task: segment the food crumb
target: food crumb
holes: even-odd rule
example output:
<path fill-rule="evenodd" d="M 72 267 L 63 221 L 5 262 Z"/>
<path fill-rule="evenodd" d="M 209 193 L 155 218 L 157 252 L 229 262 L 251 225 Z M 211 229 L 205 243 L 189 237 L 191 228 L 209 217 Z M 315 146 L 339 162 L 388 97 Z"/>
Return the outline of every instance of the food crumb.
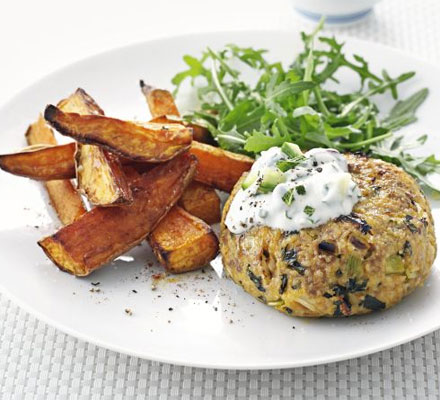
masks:
<path fill-rule="evenodd" d="M 231 318 L 229 321 L 230 325 L 231 324 L 234 322 Z"/>
<path fill-rule="evenodd" d="M 132 310 L 127 308 L 126 307 L 125 312 L 126 314 L 130 316 L 134 315 L 133 314 Z"/>
<path fill-rule="evenodd" d="M 98 293 L 102 291 L 98 288 L 94 289 L 96 288 L 91 288 L 89 291 L 93 293 Z"/>

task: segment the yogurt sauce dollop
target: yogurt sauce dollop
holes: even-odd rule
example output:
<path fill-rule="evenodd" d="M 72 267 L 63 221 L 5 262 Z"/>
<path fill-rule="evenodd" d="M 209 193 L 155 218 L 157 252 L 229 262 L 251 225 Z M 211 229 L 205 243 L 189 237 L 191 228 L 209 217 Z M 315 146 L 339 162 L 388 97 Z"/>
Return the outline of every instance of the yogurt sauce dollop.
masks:
<path fill-rule="evenodd" d="M 360 190 L 348 171 L 347 161 L 341 153 L 333 149 L 315 148 L 304 154 L 304 159 L 297 165 L 283 173 L 277 168 L 277 162 L 290 159 L 279 147 L 274 147 L 266 151 L 262 152 L 260 157 L 255 161 L 249 174 L 256 179 L 245 189 L 241 188 L 235 195 L 225 220 L 226 227 L 234 234 L 240 234 L 258 225 L 286 231 L 299 231 L 300 229 L 316 227 L 342 215 L 346 215 L 350 213 L 353 207 L 361 197 Z M 265 174 L 275 172 L 281 176 L 280 182 L 269 193 L 262 193 L 260 186 Z"/>

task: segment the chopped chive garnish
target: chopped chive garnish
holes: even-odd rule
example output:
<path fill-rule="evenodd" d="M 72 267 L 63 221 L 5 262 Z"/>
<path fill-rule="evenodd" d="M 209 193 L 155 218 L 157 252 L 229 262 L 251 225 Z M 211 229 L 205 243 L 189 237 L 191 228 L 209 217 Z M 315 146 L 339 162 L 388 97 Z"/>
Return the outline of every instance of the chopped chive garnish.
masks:
<path fill-rule="evenodd" d="M 295 167 L 295 165 L 292 165 L 291 161 L 287 160 L 279 160 L 276 165 L 282 172 L 285 172 Z"/>
<path fill-rule="evenodd" d="M 304 195 L 306 194 L 306 190 L 304 186 L 302 185 L 300 185 L 296 187 L 296 190 L 299 195 Z"/>
<path fill-rule="evenodd" d="M 305 160 L 305 156 L 299 156 L 286 160 L 282 160 L 278 161 L 276 165 L 283 172 L 285 172 L 296 167 L 298 165 L 303 161 Z"/>
<path fill-rule="evenodd" d="M 293 190 L 294 189 L 289 189 L 282 197 L 282 199 L 286 205 L 290 206 L 295 199 L 294 197 Z"/>
<path fill-rule="evenodd" d="M 314 208 L 308 205 L 304 207 L 304 213 L 309 216 L 312 216 L 314 214 L 315 210 Z"/>

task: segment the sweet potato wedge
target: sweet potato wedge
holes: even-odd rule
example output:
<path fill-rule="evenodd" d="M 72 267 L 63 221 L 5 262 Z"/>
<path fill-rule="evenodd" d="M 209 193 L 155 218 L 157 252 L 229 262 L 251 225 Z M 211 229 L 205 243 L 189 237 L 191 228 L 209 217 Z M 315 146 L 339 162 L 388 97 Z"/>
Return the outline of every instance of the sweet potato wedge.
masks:
<path fill-rule="evenodd" d="M 186 123 L 186 125 L 192 129 L 193 133 L 193 140 L 203 143 L 210 144 L 212 145 L 216 143 L 215 142 L 209 130 L 199 125 L 194 124 L 190 123 Z"/>
<path fill-rule="evenodd" d="M 220 208 L 220 198 L 213 188 L 199 182 L 193 181 L 186 189 L 182 195 L 178 204 L 186 211 L 202 220 L 210 225 L 220 222 L 221 217 Z"/>
<path fill-rule="evenodd" d="M 180 124 L 187 127 L 192 129 L 193 135 L 193 140 L 204 143 L 211 144 L 215 143 L 209 131 L 205 128 L 201 126 L 187 122 L 183 120 L 179 117 L 171 116 L 158 116 L 149 121 L 152 123 L 173 124 Z"/>
<path fill-rule="evenodd" d="M 235 184 L 244 172 L 248 171 L 251 167 L 254 160 L 249 157 L 223 150 L 213 146 L 193 141 L 189 151 L 197 157 L 199 162 L 195 179 L 196 181 L 226 192 L 230 192 Z M 138 162 L 125 158 L 121 159 L 123 165 L 130 165 L 143 172 L 150 169 L 149 163 Z M 31 178 L 38 179 L 38 177 L 34 177 L 30 171 L 27 176 Z M 36 150 L 36 153 L 43 150 Z"/>
<path fill-rule="evenodd" d="M 169 91 L 161 89 L 157 89 L 147 84 L 141 79 L 140 84 L 141 90 L 145 97 L 152 117 L 153 119 L 149 122 L 166 123 L 179 123 L 191 128 L 193 132 L 193 140 L 199 141 L 205 143 L 209 143 L 213 144 L 213 140 L 209 130 L 201 126 L 185 122 L 181 118 L 173 97 Z"/>
<path fill-rule="evenodd" d="M 158 261 L 168 270 L 175 273 L 183 272 L 197 269 L 205 265 L 217 254 L 218 248 L 218 242 L 217 238 L 210 227 L 200 219 L 188 213 L 176 204 L 154 229 L 149 236 L 149 243 L 157 257 Z M 133 167 L 125 166 L 124 170 L 129 181 L 139 178 L 141 176 Z M 191 188 L 194 184 L 192 181 L 183 193 L 187 191 L 194 192 Z"/>
<path fill-rule="evenodd" d="M 195 180 L 216 188 L 226 192 L 230 192 L 243 173 L 250 169 L 254 160 L 249 157 L 224 150 L 205 144 L 194 141 L 191 146 L 190 153 L 196 156 L 198 160 L 198 165 Z"/>
<path fill-rule="evenodd" d="M 59 218 L 63 225 L 67 225 L 75 221 L 87 212 L 86 211 L 83 201 L 70 180 L 53 180 L 45 182 L 45 186 L 50 198 L 50 202 L 56 211 Z"/>
<path fill-rule="evenodd" d="M 78 148 L 75 157 L 77 168 L 78 189 L 82 191 L 93 205 L 100 206 L 114 206 L 122 204 L 130 204 L 133 200 L 131 190 L 126 180 L 121 163 L 117 156 L 94 145 L 84 145 L 78 144 Z"/>
<path fill-rule="evenodd" d="M 53 235 L 40 240 L 39 244 L 51 260 L 61 269 L 78 276 L 85 276 L 122 254 L 144 240 L 159 222 L 175 204 L 194 175 L 197 161 L 194 157 L 186 153 L 179 156 L 170 161 L 155 168 L 132 182 L 133 201 L 131 205 L 127 205 L 112 207 L 97 207 L 88 212 L 75 222 L 63 228 Z"/>
<path fill-rule="evenodd" d="M 33 179 L 47 181 L 47 180 L 70 179 L 75 177 L 75 166 L 73 161 L 76 148 L 74 143 L 56 146 L 50 145 L 35 145 L 16 153 L 0 155 L 0 168 L 7 172 L 20 176 L 29 177 Z"/>
<path fill-rule="evenodd" d="M 218 240 L 210 226 L 198 218 L 190 214 L 178 206 L 174 206 L 170 211 L 162 220 L 154 230 L 148 239 L 151 247 L 158 260 L 169 272 L 176 273 L 181 273 L 198 269 L 204 266 L 217 255 L 219 246 Z"/>
<path fill-rule="evenodd" d="M 0 155 L 0 168 L 14 175 L 27 177 L 35 180 L 48 181 L 58 179 L 74 179 L 76 175 L 74 158 L 77 144 L 73 143 L 63 145 L 49 146 L 43 145 L 39 146 L 35 145 L 32 149 L 26 148 L 16 153 Z M 124 173 L 126 168 L 131 167 L 142 173 L 150 170 L 158 164 L 138 162 L 125 158 L 120 159 Z"/>
<path fill-rule="evenodd" d="M 219 148 L 195 141 L 193 141 L 189 151 L 198 158 L 199 163 L 195 180 L 223 191 L 230 192 L 242 174 L 250 169 L 254 160 L 246 156 L 237 154 L 223 150 Z M 121 158 L 122 165 L 131 165 L 141 170 L 148 170 L 148 163 L 137 162 L 127 158 Z M 37 153 L 42 150 L 38 150 Z"/>
<path fill-rule="evenodd" d="M 104 112 L 101 108 L 96 102 L 86 91 L 79 87 L 74 93 L 65 99 L 61 100 L 57 105 L 58 108 L 64 112 L 69 113 L 77 113 L 83 115 L 104 115 Z"/>
<path fill-rule="evenodd" d="M 192 140 L 192 131 L 186 127 L 176 124 L 167 125 L 150 123 L 140 124 L 97 115 L 81 115 L 73 113 L 65 113 L 53 105 L 48 105 L 45 111 L 45 119 L 58 131 L 64 135 L 72 137 L 81 143 L 99 145 L 114 153 L 137 161 L 152 162 L 165 162 L 188 149 Z"/>
<path fill-rule="evenodd" d="M 189 151 L 197 157 L 199 161 L 195 180 L 223 191 L 230 192 L 242 173 L 247 171 L 252 167 L 253 160 L 249 157 L 233 153 L 205 144 L 194 141 L 193 142 Z M 151 167 L 149 163 L 137 162 L 127 158 L 121 158 L 122 164 L 132 166 L 142 172 L 149 170 Z M 53 175 L 48 175 L 45 177 L 36 175 L 33 170 L 31 165 L 24 165 L 19 168 L 26 170 L 26 176 L 35 179 L 53 179 L 59 172 L 55 170 Z M 67 165 L 66 170 L 69 171 L 73 167 L 74 163 L 72 158 L 70 166 L 67 160 L 62 159 Z M 45 158 L 41 157 L 41 168 L 48 170 L 50 166 L 42 163 Z M 39 153 L 47 150 L 35 150 L 33 157 L 40 157 Z M 71 178 L 75 177 L 65 174 L 65 178 Z M 55 151 L 61 146 L 58 146 L 51 151 Z"/>
<path fill-rule="evenodd" d="M 55 210 L 60 220 L 64 225 L 69 224 L 77 219 L 86 212 L 81 198 L 74 188 L 70 180 L 66 179 L 61 180 L 53 180 L 45 183 L 45 187 L 48 193 L 51 203 Z M 43 117 L 41 116 L 34 124 L 30 125 L 26 133 L 26 140 L 30 146 L 42 144 L 56 145 L 57 143 L 52 130 L 46 123 Z"/>
<path fill-rule="evenodd" d="M 29 146 L 44 145 L 49 145 L 56 146 L 57 144 L 53 130 L 49 126 L 41 115 L 40 115 L 36 122 L 30 125 L 27 130 L 25 134 L 26 140 Z"/>
<path fill-rule="evenodd" d="M 117 156 L 98 146 L 77 143 L 75 158 L 77 183 L 80 191 L 85 194 L 90 202 L 95 205 L 104 206 L 112 206 L 122 204 L 129 204 L 132 200 L 132 194 L 124 175 L 122 166 Z M 83 89 L 79 88 L 70 96 L 58 104 L 58 108 L 64 112 L 75 113 L 82 115 L 104 115 L 104 111 L 99 106 L 92 97 L 87 94 Z"/>
<path fill-rule="evenodd" d="M 175 116 L 179 117 L 180 114 L 175 103 L 172 95 L 169 91 L 155 88 L 146 84 L 142 79 L 140 83 L 141 90 L 145 97 L 151 114 L 153 118 L 161 116 Z"/>

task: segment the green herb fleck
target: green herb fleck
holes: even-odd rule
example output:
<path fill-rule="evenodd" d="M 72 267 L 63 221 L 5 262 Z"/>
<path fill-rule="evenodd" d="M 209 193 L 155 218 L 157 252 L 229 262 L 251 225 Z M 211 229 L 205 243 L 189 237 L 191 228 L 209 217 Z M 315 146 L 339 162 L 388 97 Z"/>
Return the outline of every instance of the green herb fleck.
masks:
<path fill-rule="evenodd" d="M 289 189 L 282 197 L 282 199 L 287 206 L 290 206 L 293 202 L 295 200 L 293 192 L 293 189 Z"/>
<path fill-rule="evenodd" d="M 278 161 L 276 165 L 283 172 L 285 172 L 296 167 L 297 166 L 306 159 L 305 158 L 304 156 L 298 156 L 296 157 L 291 159 Z"/>
<path fill-rule="evenodd" d="M 304 186 L 302 185 L 300 185 L 296 187 L 296 190 L 299 195 L 304 195 L 306 194 L 306 190 Z"/>
<path fill-rule="evenodd" d="M 314 214 L 315 210 L 314 208 L 308 205 L 304 207 L 304 213 L 310 217 Z"/>

